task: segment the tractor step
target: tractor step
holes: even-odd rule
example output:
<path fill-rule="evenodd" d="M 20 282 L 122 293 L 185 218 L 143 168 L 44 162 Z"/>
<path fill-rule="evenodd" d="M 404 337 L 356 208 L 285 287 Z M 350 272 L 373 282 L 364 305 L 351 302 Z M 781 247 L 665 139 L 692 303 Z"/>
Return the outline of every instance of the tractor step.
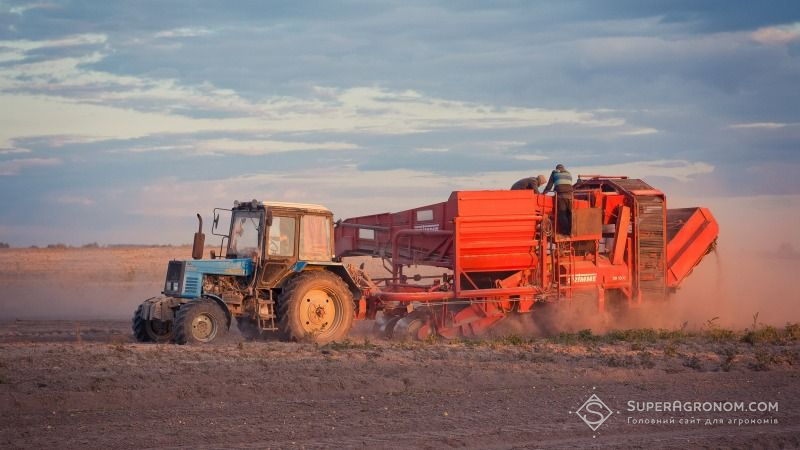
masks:
<path fill-rule="evenodd" d="M 263 300 L 259 300 L 259 309 L 258 326 L 263 331 L 277 331 L 278 329 L 275 323 L 276 316 L 275 309 L 275 302 L 271 299 L 267 299 Z"/>

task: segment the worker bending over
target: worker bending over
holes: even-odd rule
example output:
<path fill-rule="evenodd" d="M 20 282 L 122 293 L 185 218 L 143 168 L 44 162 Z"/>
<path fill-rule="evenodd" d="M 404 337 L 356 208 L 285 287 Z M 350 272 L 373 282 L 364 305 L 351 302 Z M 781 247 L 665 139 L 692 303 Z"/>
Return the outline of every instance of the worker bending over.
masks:
<path fill-rule="evenodd" d="M 543 175 L 539 175 L 536 177 L 530 177 L 521 179 L 512 185 L 511 190 L 533 190 L 538 193 L 541 186 L 545 184 L 546 180 Z"/>

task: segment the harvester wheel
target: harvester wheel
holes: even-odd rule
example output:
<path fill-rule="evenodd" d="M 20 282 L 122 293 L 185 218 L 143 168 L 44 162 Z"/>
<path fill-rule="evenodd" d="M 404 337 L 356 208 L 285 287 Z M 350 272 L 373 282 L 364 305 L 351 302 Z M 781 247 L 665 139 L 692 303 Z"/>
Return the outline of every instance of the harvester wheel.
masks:
<path fill-rule="evenodd" d="M 615 290 L 606 291 L 605 306 L 606 315 L 610 325 L 619 327 L 622 324 L 627 322 L 635 317 L 635 312 L 631 307 L 631 301 L 620 292 Z"/>
<path fill-rule="evenodd" d="M 432 330 L 429 326 L 426 335 L 422 336 L 420 332 L 424 325 L 429 325 L 430 320 L 430 315 L 426 312 L 418 310 L 413 312 L 412 312 L 400 319 L 395 325 L 391 336 L 393 339 L 406 341 L 409 340 L 419 340 L 424 339 L 431 335 Z"/>
<path fill-rule="evenodd" d="M 559 326 L 559 315 L 557 309 L 561 306 L 555 303 L 537 302 L 534 306 L 530 314 L 532 320 L 538 332 L 538 336 L 551 336 L 555 335 L 560 331 Z"/>
<path fill-rule="evenodd" d="M 175 330 L 174 341 L 178 344 L 192 344 L 207 343 L 224 336 L 228 332 L 227 320 L 225 314 L 220 307 L 213 300 L 207 299 L 199 299 L 187 303 L 181 306 L 176 313 Z"/>
<path fill-rule="evenodd" d="M 138 342 L 169 342 L 173 337 L 173 331 L 172 322 L 166 321 L 146 319 L 144 316 L 144 302 L 136 310 L 132 319 L 132 328 L 134 336 Z"/>
<path fill-rule="evenodd" d="M 393 315 L 388 317 L 384 315 L 380 320 L 376 321 L 373 330 L 378 336 L 384 339 L 392 339 L 394 328 L 397 323 L 403 316 L 401 315 Z"/>
<path fill-rule="evenodd" d="M 290 340 L 308 340 L 322 344 L 344 339 L 350 330 L 354 317 L 354 304 L 352 294 L 340 277 L 328 271 L 315 270 L 301 273 L 287 283 L 279 298 L 280 328 L 283 337 Z"/>
<path fill-rule="evenodd" d="M 238 317 L 236 320 L 237 324 L 237 328 L 244 339 L 250 341 L 258 339 L 261 335 L 261 331 L 257 323 L 253 319 L 246 317 Z"/>

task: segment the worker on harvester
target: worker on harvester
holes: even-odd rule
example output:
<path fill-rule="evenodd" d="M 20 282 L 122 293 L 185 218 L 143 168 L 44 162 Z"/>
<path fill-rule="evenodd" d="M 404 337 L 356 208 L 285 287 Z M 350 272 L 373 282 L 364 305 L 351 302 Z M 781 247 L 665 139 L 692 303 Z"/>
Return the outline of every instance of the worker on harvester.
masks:
<path fill-rule="evenodd" d="M 557 201 L 556 212 L 557 210 L 557 217 L 558 233 L 565 235 L 570 235 L 571 231 L 573 190 L 571 174 L 565 168 L 562 164 L 558 164 L 555 169 L 551 174 L 543 193 L 548 193 L 551 189 L 555 190 Z"/>
<path fill-rule="evenodd" d="M 538 193 L 541 186 L 545 184 L 546 180 L 543 175 L 539 175 L 536 177 L 530 177 L 521 179 L 516 182 L 511 186 L 511 190 L 533 190 Z"/>

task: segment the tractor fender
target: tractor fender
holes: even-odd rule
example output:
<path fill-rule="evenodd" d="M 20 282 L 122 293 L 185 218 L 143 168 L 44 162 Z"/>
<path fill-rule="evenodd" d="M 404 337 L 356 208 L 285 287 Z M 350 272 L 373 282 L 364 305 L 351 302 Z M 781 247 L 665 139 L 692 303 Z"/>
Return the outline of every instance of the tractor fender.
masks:
<path fill-rule="evenodd" d="M 343 266 L 339 265 L 340 266 L 330 266 L 325 269 L 335 273 L 343 279 L 353 294 L 354 300 L 359 300 L 362 295 L 362 291 L 358 285 L 353 278 L 349 271 Z"/>
<path fill-rule="evenodd" d="M 158 320 L 166 322 L 174 320 L 174 311 L 183 302 L 179 299 L 171 297 L 154 297 L 144 301 L 142 304 L 142 318 L 149 320 Z"/>
<path fill-rule="evenodd" d="M 335 274 L 341 278 L 347 285 L 353 295 L 353 299 L 357 301 L 361 298 L 362 292 L 360 288 L 343 264 L 339 263 L 324 263 L 299 261 L 291 267 L 291 271 L 298 273 L 309 270 L 326 270 Z"/>
<path fill-rule="evenodd" d="M 230 328 L 232 321 L 232 315 L 230 311 L 224 301 L 218 296 L 213 294 L 205 293 L 202 296 L 202 298 L 207 298 L 212 300 L 218 304 L 225 314 L 227 323 L 227 327 Z"/>

